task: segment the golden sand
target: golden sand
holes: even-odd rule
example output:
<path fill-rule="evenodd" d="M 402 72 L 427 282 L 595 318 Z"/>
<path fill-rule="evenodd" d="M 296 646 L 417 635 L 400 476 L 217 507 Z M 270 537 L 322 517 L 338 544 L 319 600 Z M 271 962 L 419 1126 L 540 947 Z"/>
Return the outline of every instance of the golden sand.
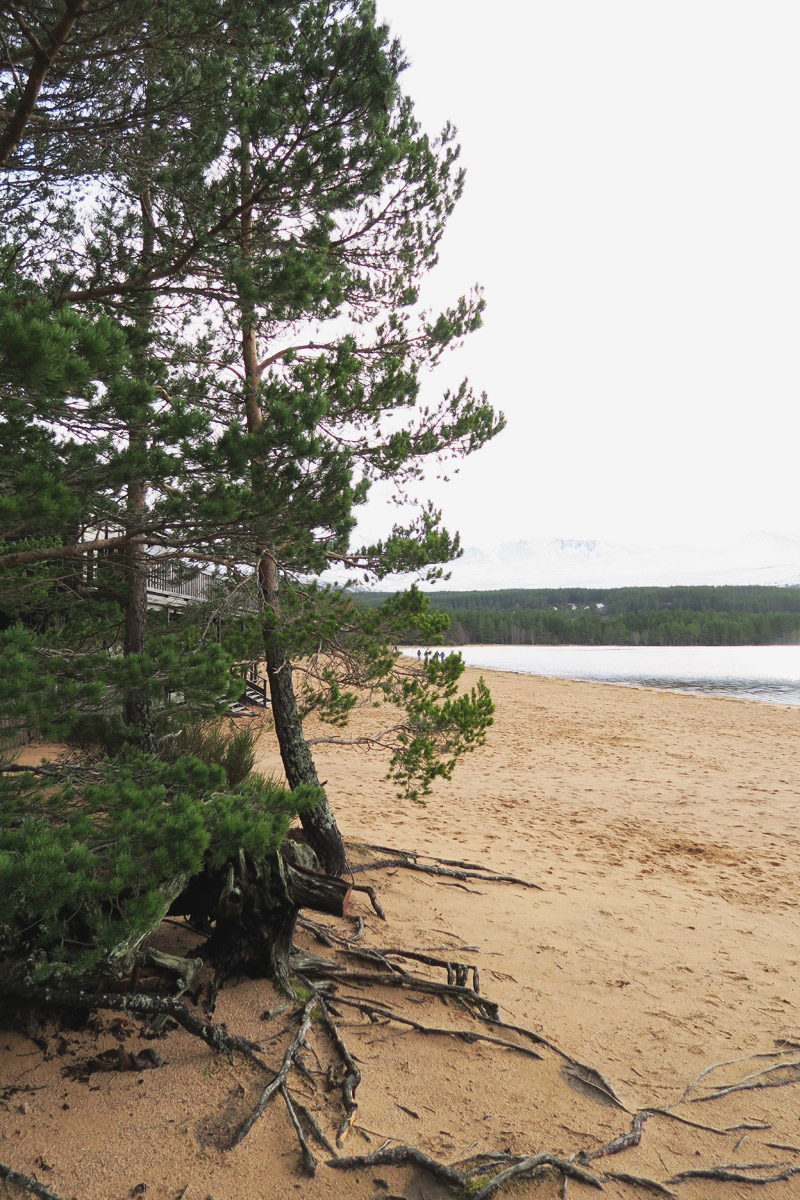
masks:
<path fill-rule="evenodd" d="M 665 1181 L 690 1168 L 770 1162 L 774 1174 L 800 1162 L 800 1083 L 743 1089 L 709 1102 L 694 1099 L 770 1067 L 800 1061 L 800 958 L 797 898 L 800 833 L 800 708 L 608 685 L 487 672 L 498 711 L 486 745 L 422 806 L 395 799 L 378 752 L 319 745 L 315 758 L 346 838 L 477 863 L 536 882 L 543 890 L 430 877 L 394 869 L 356 878 L 378 887 L 388 923 L 379 922 L 363 893 L 355 896 L 351 912 L 364 918 L 366 944 L 414 948 L 476 964 L 484 993 L 500 1004 L 503 1020 L 534 1030 L 597 1071 L 616 1089 L 627 1114 L 569 1072 L 561 1056 L 545 1051 L 541 1061 L 507 1050 L 365 1022 L 342 1009 L 341 1028 L 362 1068 L 358 1110 L 343 1153 L 366 1154 L 390 1137 L 452 1162 L 489 1148 L 569 1155 L 598 1147 L 631 1128 L 631 1113 L 677 1105 L 691 1081 L 712 1064 L 799 1047 L 792 1053 L 720 1067 L 698 1082 L 672 1116 L 650 1115 L 638 1147 L 594 1162 L 590 1168 Z M 63 1031 L 48 1038 L 48 1057 L 23 1033 L 1 1033 L 0 1084 L 25 1086 L 0 1107 L 0 1161 L 34 1175 L 61 1196 L 105 1200 L 144 1194 L 151 1200 L 242 1200 L 260 1197 L 437 1197 L 452 1194 L 416 1170 L 381 1166 L 342 1175 L 321 1164 L 313 1181 L 300 1172 L 297 1144 L 282 1103 L 274 1103 L 238 1148 L 222 1149 L 226 1129 L 247 1112 L 264 1081 L 240 1061 L 232 1065 L 181 1031 L 155 1044 L 168 1061 L 159 1070 L 64 1077 L 64 1067 L 117 1042 L 105 1017 L 100 1035 Z M 279 1002 L 264 982 L 244 981 L 223 991 L 215 1015 L 233 1031 L 263 1042 L 264 1056 L 279 1065 L 286 1041 L 280 1017 L 265 1026 L 260 1014 Z M 296 1079 L 293 1088 L 332 1136 L 341 1113 L 338 1090 L 328 1090 L 321 1072 L 316 1090 Z M 751 1184 L 692 1178 L 669 1187 L 687 1200 L 752 1197 Z M 435 998 L 404 1007 L 423 1024 L 480 1028 Z M 548 1200 L 561 1194 L 561 1178 L 552 1174 L 502 1193 Z M 777 1200 L 800 1196 L 800 1174 L 757 1191 Z M 603 1183 L 608 1197 L 646 1196 L 641 1187 L 613 1177 Z M 353 735 L 379 727 L 385 717 L 370 709 L 355 714 Z M 261 767 L 278 767 L 275 746 L 265 733 Z M 566 1194 L 574 1200 L 594 1193 L 572 1180 Z M 792 1073 L 785 1066 L 759 1082 L 784 1082 Z"/>

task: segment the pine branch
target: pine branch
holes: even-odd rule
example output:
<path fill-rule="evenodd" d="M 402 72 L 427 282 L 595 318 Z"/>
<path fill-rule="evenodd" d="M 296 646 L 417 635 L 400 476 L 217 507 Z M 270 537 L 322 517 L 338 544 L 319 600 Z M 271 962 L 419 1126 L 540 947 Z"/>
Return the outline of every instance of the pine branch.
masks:
<path fill-rule="evenodd" d="M 0 167 L 5 166 L 10 156 L 19 143 L 27 124 L 33 113 L 38 96 L 48 71 L 57 55 L 70 36 L 72 29 L 79 17 L 87 8 L 88 0 L 65 0 L 65 11 L 50 34 L 50 49 L 44 50 L 22 17 L 11 6 L 7 6 L 15 17 L 23 33 L 33 46 L 34 62 L 15 112 L 0 139 Z"/>

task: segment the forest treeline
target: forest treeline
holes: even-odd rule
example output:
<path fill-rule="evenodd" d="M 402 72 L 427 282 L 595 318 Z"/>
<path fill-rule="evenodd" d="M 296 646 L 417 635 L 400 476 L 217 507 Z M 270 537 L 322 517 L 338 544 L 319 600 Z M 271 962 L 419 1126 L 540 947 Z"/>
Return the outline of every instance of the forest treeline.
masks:
<path fill-rule="evenodd" d="M 738 586 L 679 586 L 663 587 L 528 589 L 436 593 L 434 605 L 451 618 L 445 642 L 452 645 L 477 644 L 668 645 L 729 645 L 789 643 L 800 642 L 800 587 Z M 385 597 L 362 594 L 358 600 L 371 606 Z"/>

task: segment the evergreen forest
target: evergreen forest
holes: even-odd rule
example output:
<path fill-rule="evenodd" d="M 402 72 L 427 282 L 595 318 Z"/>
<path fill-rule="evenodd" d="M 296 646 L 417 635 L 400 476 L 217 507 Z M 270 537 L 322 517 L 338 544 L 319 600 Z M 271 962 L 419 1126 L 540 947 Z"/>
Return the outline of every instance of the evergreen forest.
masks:
<path fill-rule="evenodd" d="M 528 645 L 532 644 L 597 645 L 761 645 L 800 642 L 800 587 L 754 586 L 679 586 L 667 587 L 528 589 L 435 593 L 434 606 L 450 619 L 444 641 L 450 645 L 485 644 Z M 379 597 L 361 593 L 358 602 L 369 607 L 379 602 Z"/>

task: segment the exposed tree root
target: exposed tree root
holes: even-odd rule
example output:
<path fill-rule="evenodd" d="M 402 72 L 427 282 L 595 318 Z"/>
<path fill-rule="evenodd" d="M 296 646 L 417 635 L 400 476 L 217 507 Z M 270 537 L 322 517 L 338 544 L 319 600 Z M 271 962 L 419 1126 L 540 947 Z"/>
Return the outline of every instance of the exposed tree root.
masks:
<path fill-rule="evenodd" d="M 91 1011 L 102 1010 L 123 1011 L 146 1017 L 165 1016 L 171 1018 L 191 1034 L 199 1037 L 214 1050 L 222 1053 L 232 1062 L 235 1049 L 264 1069 L 266 1065 L 257 1053 L 259 1046 L 245 1039 L 228 1033 L 223 1027 L 193 1014 L 184 1002 L 175 999 L 139 994 L 91 993 L 75 990 L 36 986 L 14 981 L 3 982 L 0 997 L 50 1009 Z"/>
<path fill-rule="evenodd" d="M 295 1098 L 292 1098 L 292 1102 L 296 1111 L 308 1125 L 318 1143 L 332 1155 L 336 1157 L 336 1149 L 319 1125 L 316 1119 L 309 1109 Z"/>
<path fill-rule="evenodd" d="M 772 1060 L 781 1058 L 800 1048 L 798 1045 L 782 1040 L 779 1044 L 782 1048 L 771 1051 L 742 1056 L 733 1059 L 720 1061 L 707 1067 L 688 1084 L 682 1096 L 682 1102 L 686 1102 L 695 1088 L 702 1080 L 715 1071 L 728 1066 L 732 1066 L 747 1062 L 766 1059 Z"/>
<path fill-rule="evenodd" d="M 380 919 L 385 921 L 386 917 L 385 913 L 378 899 L 375 889 L 369 885 L 359 885 L 351 882 L 351 890 L 365 893 L 368 897 L 374 910 Z M 362 922 L 362 930 L 363 928 L 363 920 Z"/>
<path fill-rule="evenodd" d="M 783 1181 L 800 1173 L 800 1166 L 791 1166 L 781 1172 L 766 1176 L 755 1176 L 746 1174 L 741 1170 L 735 1170 L 723 1167 L 699 1168 L 685 1171 L 672 1177 L 668 1183 L 678 1183 L 692 1179 L 704 1179 L 760 1185 Z"/>
<path fill-rule="evenodd" d="M 350 847 L 374 851 L 389 857 L 385 857 L 360 864 L 351 864 L 349 869 L 353 873 L 389 867 L 402 868 L 427 874 L 433 876 L 450 878 L 463 882 L 470 880 L 488 882 L 515 884 L 530 889 L 543 890 L 540 885 L 518 877 L 502 874 L 480 864 L 438 858 L 406 850 L 366 843 L 360 843 L 356 846 Z M 420 862 L 420 858 L 429 860 L 428 864 Z"/>
<path fill-rule="evenodd" d="M 477 966 L 440 958 L 425 953 L 395 948 L 361 948 L 354 950 L 345 943 L 344 952 L 349 956 L 362 958 L 366 961 L 375 961 L 389 969 L 401 974 L 409 974 L 403 967 L 390 960 L 395 959 L 414 961 L 444 969 L 447 975 L 447 983 L 451 986 L 466 987 L 470 973 L 473 980 L 472 989 L 475 993 L 480 994 L 480 979 Z"/>
<path fill-rule="evenodd" d="M 626 1183 L 632 1186 L 654 1194 L 669 1197 L 675 1197 L 677 1193 L 665 1185 L 656 1181 L 622 1172 L 604 1172 L 602 1176 L 604 1180 Z"/>
<path fill-rule="evenodd" d="M 372 973 L 348 970 L 345 966 L 329 959 L 318 959 L 304 964 L 302 973 L 315 977 L 321 976 L 334 981 L 344 981 L 353 985 L 367 985 L 409 989 L 458 1001 L 484 1019 L 491 1021 L 499 1021 L 499 1010 L 497 1004 L 484 998 L 479 991 L 480 980 L 476 966 L 437 958 L 417 952 L 392 948 L 384 950 L 367 947 L 352 948 L 350 940 L 317 923 L 304 920 L 302 926 L 313 932 L 318 939 L 330 947 L 340 946 L 347 955 L 382 969 Z M 440 967 L 446 971 L 448 983 L 439 983 L 412 973 L 390 959 L 394 958 L 419 961 L 426 964 Z M 473 987 L 468 987 L 466 981 L 471 972 L 473 979 Z"/>
<path fill-rule="evenodd" d="M 361 1073 L 330 1014 L 328 1007 L 324 1001 L 320 999 L 322 1016 L 331 1038 L 345 1068 L 345 1074 L 342 1084 L 342 1091 L 344 1114 L 336 1136 L 336 1145 L 341 1147 L 354 1122 L 357 1109 L 355 1098 L 355 1091 L 361 1081 Z"/>
<path fill-rule="evenodd" d="M 370 1154 L 330 1160 L 328 1166 L 338 1169 L 352 1169 L 382 1165 L 415 1165 L 425 1170 L 433 1177 L 463 1192 L 476 1169 L 464 1172 L 435 1160 L 414 1147 L 406 1145 L 397 1145 L 392 1147 L 382 1147 Z M 512 1165 L 503 1169 L 481 1188 L 471 1191 L 472 1200 L 487 1200 L 507 1182 L 531 1177 L 541 1172 L 545 1168 L 554 1168 L 569 1178 L 573 1178 L 598 1190 L 602 1190 L 602 1183 L 594 1176 L 567 1161 L 550 1154 L 543 1153 L 515 1161 Z M 496 1165 L 497 1155 L 485 1156 L 482 1164 L 476 1164 L 478 1169 L 483 1165 Z"/>
<path fill-rule="evenodd" d="M 301 1149 L 302 1164 L 305 1171 L 313 1177 L 316 1173 L 316 1161 L 311 1151 L 301 1126 L 293 1103 L 285 1084 L 281 1084 L 280 1091 L 285 1103 L 291 1121 L 295 1130 Z"/>
<path fill-rule="evenodd" d="M 360 1070 L 332 1017 L 326 999 L 319 990 L 314 990 L 299 1013 L 298 1030 L 285 1051 L 281 1067 L 264 1089 L 247 1119 L 242 1123 L 230 1143 L 230 1148 L 238 1145 L 252 1128 L 273 1096 L 280 1092 L 300 1143 L 303 1167 L 312 1176 L 316 1170 L 316 1163 L 298 1117 L 298 1112 L 306 1119 L 318 1141 L 334 1155 L 335 1150 L 308 1109 L 293 1100 L 286 1086 L 288 1077 L 293 1066 L 311 1079 L 300 1058 L 300 1050 L 306 1046 L 313 1015 L 317 1012 L 344 1068 L 344 1076 L 341 1086 L 344 1113 L 336 1137 L 336 1144 L 340 1147 L 353 1124 L 358 1107 L 355 1098 L 355 1092 L 361 1080 Z"/>
<path fill-rule="evenodd" d="M 425 1025 L 418 1021 L 400 1014 L 379 1002 L 363 1001 L 337 994 L 335 1000 L 336 1004 L 357 1009 L 376 1023 L 380 1021 L 400 1024 L 426 1035 L 449 1037 L 471 1044 L 479 1041 L 509 1049 L 540 1061 L 543 1057 L 532 1049 L 509 1040 L 478 1032 L 474 1030 L 452 1029 Z"/>
<path fill-rule="evenodd" d="M 691 1120 L 676 1113 L 667 1108 L 654 1108 L 643 1110 L 649 1115 L 661 1115 L 693 1128 L 723 1136 L 728 1136 L 731 1132 L 765 1130 L 772 1127 L 766 1123 L 742 1123 L 732 1126 L 720 1128 Z"/>
<path fill-rule="evenodd" d="M 505 1183 L 525 1178 L 530 1178 L 541 1173 L 544 1167 L 557 1170 L 566 1178 L 574 1179 L 596 1190 L 604 1190 L 599 1179 L 571 1163 L 551 1154 L 541 1153 L 529 1157 L 503 1170 L 478 1191 L 473 1194 L 473 1200 L 489 1200 Z"/>
<path fill-rule="evenodd" d="M 23 1191 L 35 1196 L 42 1200 L 64 1200 L 64 1198 L 53 1192 L 33 1177 L 15 1170 L 3 1163 L 0 1163 L 0 1179 L 17 1187 Z"/>
<path fill-rule="evenodd" d="M 778 1050 L 709 1066 L 689 1084 L 677 1105 L 644 1108 L 629 1114 L 630 1127 L 593 1149 L 582 1149 L 568 1157 L 541 1151 L 521 1155 L 492 1149 L 454 1163 L 441 1162 L 412 1145 L 385 1143 L 370 1154 L 343 1157 L 336 1153 L 356 1126 L 361 1068 L 346 1039 L 348 1027 L 341 1014 L 350 1013 L 357 1028 L 392 1024 L 431 1037 L 483 1044 L 541 1061 L 547 1050 L 560 1061 L 563 1081 L 595 1101 L 630 1113 L 612 1085 L 595 1068 L 577 1060 L 552 1041 L 533 1030 L 500 1020 L 498 1005 L 481 994 L 478 970 L 474 963 L 396 946 L 365 946 L 359 942 L 364 931 L 364 918 L 346 917 L 356 925 L 351 932 L 301 916 L 298 923 L 339 957 L 323 957 L 299 949 L 289 961 L 305 997 L 288 1015 L 280 1065 L 270 1066 L 259 1046 L 192 1012 L 184 1001 L 147 994 L 94 993 L 0 981 L 2 1002 L 33 1004 L 40 1008 L 123 1011 L 149 1018 L 170 1018 L 230 1061 L 239 1053 L 268 1077 L 248 1114 L 225 1144 L 229 1150 L 243 1141 L 275 1097 L 280 1096 L 297 1139 L 302 1170 L 310 1176 L 317 1172 L 316 1146 L 324 1147 L 329 1168 L 341 1170 L 387 1165 L 415 1167 L 472 1200 L 489 1200 L 503 1189 L 551 1171 L 561 1176 L 563 1197 L 575 1182 L 599 1191 L 609 1183 L 658 1196 L 676 1198 L 675 1186 L 695 1179 L 764 1186 L 800 1175 L 800 1165 L 793 1161 L 731 1163 L 695 1167 L 659 1181 L 621 1170 L 602 1170 L 601 1161 L 640 1147 L 648 1123 L 662 1116 L 685 1127 L 723 1137 L 771 1128 L 767 1122 L 748 1121 L 723 1128 L 693 1120 L 673 1110 L 681 1105 L 717 1099 L 735 1092 L 800 1083 L 798 1045 L 784 1041 Z M 389 1000 L 364 995 L 365 987 L 387 989 L 400 996 L 440 998 L 449 1005 L 452 1023 L 448 1026 L 397 1010 Z M 310 1108 L 293 1095 L 292 1072 L 299 1074 L 303 1089 L 338 1091 L 335 1131 L 329 1138 Z M 700 1095 L 694 1093 L 715 1070 L 760 1059 L 772 1060 L 760 1070 Z M 43 1200 L 63 1200 L 33 1178 L 0 1164 L 0 1179 Z M 769 1150 L 800 1155 L 800 1148 L 771 1141 L 755 1152 L 769 1158 Z M 478 869 L 472 864 L 436 859 L 443 865 L 430 873 Z M 367 847 L 394 855 L 393 865 L 406 865 L 403 852 Z M 264 1014 L 266 1020 L 287 1012 L 287 1004 Z M 446 983 L 427 977 L 441 971 Z M 742 1141 L 731 1142 L 733 1158 Z"/>
<path fill-rule="evenodd" d="M 384 1165 L 412 1165 L 420 1167 L 428 1172 L 432 1177 L 461 1190 L 468 1179 L 461 1172 L 434 1159 L 414 1147 L 406 1145 L 397 1145 L 392 1147 L 383 1146 L 368 1155 L 336 1158 L 328 1161 L 328 1166 L 338 1170 Z"/>
<path fill-rule="evenodd" d="M 251 1129 L 273 1095 L 281 1090 L 292 1117 L 293 1112 L 284 1087 L 296 1055 L 305 1041 L 311 1022 L 312 1013 L 319 1003 L 319 997 L 313 996 L 304 1006 L 301 1012 L 298 1031 L 285 1052 L 282 1064 L 278 1072 L 262 1092 L 257 1103 L 248 1117 L 238 1129 L 231 1142 L 231 1147 L 238 1145 Z M 310 1154 L 303 1138 L 300 1145 Z M 299 1129 L 296 1118 L 293 1123 Z"/>
<path fill-rule="evenodd" d="M 331 972 L 331 978 L 342 980 L 355 985 L 362 984 L 404 989 L 439 996 L 446 999 L 456 1000 L 482 1017 L 491 1021 L 498 1021 L 498 1008 L 497 1004 L 484 998 L 471 988 L 447 984 L 441 984 L 421 977 L 391 973 L 345 972 Z"/>
<path fill-rule="evenodd" d="M 736 1084 L 725 1086 L 705 1096 L 692 1098 L 694 1103 L 715 1100 L 735 1092 L 780 1087 L 800 1082 L 800 1062 L 777 1064 L 745 1079 Z M 777 1072 L 786 1072 L 786 1077 L 778 1079 L 774 1078 L 766 1079 L 765 1076 L 772 1075 Z"/>
<path fill-rule="evenodd" d="M 590 1152 L 582 1151 L 575 1155 L 575 1161 L 585 1165 L 596 1159 L 617 1154 L 640 1145 L 644 1122 L 653 1114 L 653 1110 L 642 1110 L 634 1115 L 630 1131 L 619 1135 L 610 1141 Z M 676 1194 L 665 1185 L 656 1181 L 622 1172 L 606 1171 L 601 1175 L 603 1179 L 627 1183 L 631 1185 L 656 1194 L 672 1197 Z M 566 1190 L 566 1175 L 563 1189 Z"/>
<path fill-rule="evenodd" d="M 407 974 L 402 967 L 392 963 L 390 959 L 408 960 L 442 968 L 446 971 L 448 984 L 465 985 L 471 972 L 474 992 L 480 992 L 480 982 L 477 965 L 461 963 L 454 958 L 446 959 L 404 948 L 352 947 L 363 935 L 363 919 L 359 918 L 360 925 L 356 935 L 342 935 L 333 926 L 323 925 L 302 915 L 298 923 L 303 928 L 311 932 L 321 942 L 330 948 L 340 947 L 344 952 L 353 957 L 361 957 L 364 961 L 380 963 L 385 969 Z"/>
<path fill-rule="evenodd" d="M 335 1019 L 339 1009 L 354 1010 L 373 1023 L 395 1023 L 428 1036 L 451 1037 L 468 1043 L 479 1042 L 542 1059 L 529 1041 L 553 1051 L 587 1088 L 623 1107 L 610 1084 L 594 1069 L 578 1062 L 547 1039 L 523 1027 L 507 1025 L 489 1014 L 497 1008 L 471 989 L 459 985 L 439 984 L 413 974 L 403 963 L 416 962 L 454 973 L 456 964 L 434 956 L 392 947 L 359 951 L 357 957 L 379 968 L 375 972 L 351 971 L 331 959 L 327 979 L 311 985 L 311 996 L 294 1012 L 288 1027 L 296 1026 L 277 1070 L 268 1066 L 257 1045 L 193 1014 L 182 1001 L 151 996 L 83 993 L 16 984 L 6 989 L 6 996 L 51 1007 L 127 1011 L 143 1016 L 166 1015 L 230 1059 L 237 1051 L 271 1076 L 251 1111 L 228 1144 L 231 1148 L 242 1141 L 275 1096 L 280 1095 L 298 1142 L 302 1170 L 313 1176 L 318 1166 L 311 1143 L 316 1142 L 327 1150 L 329 1167 L 339 1170 L 384 1165 L 415 1166 L 474 1200 L 488 1200 L 505 1187 L 553 1170 L 562 1176 L 562 1197 L 570 1180 L 599 1191 L 612 1182 L 654 1195 L 675 1198 L 674 1186 L 695 1179 L 758 1185 L 781 1182 L 800 1174 L 800 1166 L 790 1162 L 731 1163 L 693 1168 L 660 1181 L 623 1171 L 595 1170 L 598 1161 L 640 1146 L 646 1121 L 659 1115 L 719 1136 L 770 1127 L 762 1122 L 748 1122 L 721 1128 L 693 1121 L 667 1108 L 645 1108 L 633 1114 L 630 1128 L 595 1149 L 580 1151 L 568 1159 L 544 1151 L 525 1156 L 492 1150 L 454 1164 L 443 1163 L 411 1145 L 386 1143 L 371 1154 L 340 1157 L 311 1111 L 290 1092 L 291 1070 L 297 1070 L 312 1088 L 324 1068 L 308 1039 L 315 1015 L 341 1067 L 328 1069 L 328 1080 L 341 1090 L 342 1114 L 334 1140 L 341 1147 L 358 1117 L 356 1094 L 362 1073 Z M 342 994 L 344 985 L 400 986 L 406 991 L 461 1000 L 465 992 L 470 993 L 469 1012 L 485 1025 L 516 1038 L 471 1028 L 441 1028 L 395 1011 L 386 1001 Z M 63 1200 L 33 1178 L 0 1164 L 0 1178 L 44 1200 Z M 754 1083 L 764 1085 L 777 1070 L 796 1067 L 796 1063 L 779 1063 L 711 1094 L 711 1099 Z M 309 921 L 311 931 L 351 952 L 349 940 Z M 690 1092 L 701 1080 L 725 1062 L 706 1069 L 689 1087 L 679 1103 L 691 1102 Z M 311 1049 L 318 1068 L 310 1071 L 301 1054 Z M 326 960 L 314 958 L 320 976 L 325 971 Z M 770 1147 L 795 1152 L 795 1148 L 767 1142 Z M 781 1057 L 787 1050 L 754 1057 Z M 275 1016 L 286 1009 L 282 1006 L 266 1016 Z"/>
<path fill-rule="evenodd" d="M 595 1159 L 616 1154 L 628 1149 L 639 1145 L 641 1141 L 643 1123 L 651 1113 L 648 1112 L 639 1112 L 634 1116 L 631 1129 L 628 1133 L 624 1133 L 607 1143 L 591 1152 L 581 1151 L 575 1158 L 579 1161 L 586 1164 Z"/>

